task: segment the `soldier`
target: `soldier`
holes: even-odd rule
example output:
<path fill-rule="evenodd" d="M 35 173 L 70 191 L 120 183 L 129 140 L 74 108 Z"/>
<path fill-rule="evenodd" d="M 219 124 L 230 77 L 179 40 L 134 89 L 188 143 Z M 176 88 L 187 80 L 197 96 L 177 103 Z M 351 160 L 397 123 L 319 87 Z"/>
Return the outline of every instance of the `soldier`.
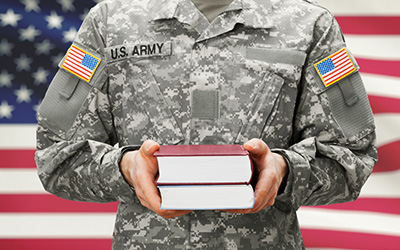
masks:
<path fill-rule="evenodd" d="M 77 201 L 107 202 L 120 201 L 113 237 L 113 249 L 304 249 L 296 212 L 303 205 L 319 205 L 350 201 L 357 198 L 376 161 L 375 130 L 373 118 L 356 62 L 346 47 L 340 28 L 330 12 L 310 1 L 296 0 L 223 0 L 219 1 L 181 0 L 150 1 L 112 0 L 102 2 L 91 10 L 83 23 L 73 44 L 60 64 L 59 69 L 38 112 L 37 148 L 36 157 L 39 175 L 46 190 L 60 197 Z M 152 155 L 162 144 L 243 144 L 252 156 L 258 177 L 255 193 L 255 207 L 247 210 L 213 211 L 185 211 L 159 210 L 160 198 L 153 180 L 158 170 L 156 160 Z"/>

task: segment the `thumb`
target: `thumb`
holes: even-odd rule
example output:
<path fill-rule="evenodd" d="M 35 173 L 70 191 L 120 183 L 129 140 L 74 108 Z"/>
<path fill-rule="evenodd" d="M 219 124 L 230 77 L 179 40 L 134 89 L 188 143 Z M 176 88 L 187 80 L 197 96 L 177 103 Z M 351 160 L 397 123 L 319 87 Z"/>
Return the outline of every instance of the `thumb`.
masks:
<path fill-rule="evenodd" d="M 260 139 L 254 138 L 244 144 L 243 146 L 248 152 L 249 150 L 250 155 L 255 158 L 260 158 L 266 156 L 270 151 L 270 150 L 266 143 Z"/>
<path fill-rule="evenodd" d="M 154 153 L 159 150 L 160 146 L 157 142 L 150 140 L 146 140 L 142 145 L 140 149 L 139 148 L 139 152 L 145 156 L 153 156 Z"/>

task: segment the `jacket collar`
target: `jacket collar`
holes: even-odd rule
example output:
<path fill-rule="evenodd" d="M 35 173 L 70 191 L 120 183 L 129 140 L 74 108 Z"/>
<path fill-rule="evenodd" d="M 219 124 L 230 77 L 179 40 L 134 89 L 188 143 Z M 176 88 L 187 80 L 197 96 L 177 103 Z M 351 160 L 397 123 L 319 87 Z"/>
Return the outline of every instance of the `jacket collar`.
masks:
<path fill-rule="evenodd" d="M 203 23 L 204 16 L 199 12 L 191 1 L 192 0 L 155 0 L 150 2 L 151 6 L 150 21 L 155 21 L 165 19 L 177 19 L 179 22 L 188 24 L 191 26 L 206 26 L 207 22 Z M 273 24 L 271 19 L 268 14 L 270 13 L 273 5 L 272 0 L 234 0 L 224 12 L 241 11 L 236 15 L 234 15 L 233 21 L 237 23 L 241 23 L 247 26 L 255 28 L 271 28 Z M 208 27 L 199 27 L 200 31 L 205 29 Z"/>

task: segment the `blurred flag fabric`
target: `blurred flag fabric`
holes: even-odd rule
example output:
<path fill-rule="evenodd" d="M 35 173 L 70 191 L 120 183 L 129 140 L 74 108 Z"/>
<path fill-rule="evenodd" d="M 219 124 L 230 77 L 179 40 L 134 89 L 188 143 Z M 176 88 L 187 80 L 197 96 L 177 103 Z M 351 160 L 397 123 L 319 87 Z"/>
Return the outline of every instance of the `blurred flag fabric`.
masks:
<path fill-rule="evenodd" d="M 61 249 L 94 249 L 98 250 L 111 249 L 111 240 L 117 203 L 99 204 L 67 201 L 46 193 L 43 189 L 37 176 L 34 160 L 35 136 L 35 113 L 56 70 L 59 62 L 69 47 L 84 17 L 90 8 L 101 0 L 1 0 L 0 5 L 0 249 Z M 306 248 L 310 250 L 345 249 L 350 250 L 391 250 L 400 249 L 400 160 L 398 156 L 400 152 L 400 2 L 396 0 L 366 1 L 357 0 L 320 0 L 319 3 L 333 12 L 342 28 L 349 48 L 357 59 L 369 97 L 376 121 L 378 137 L 379 162 L 357 201 L 349 203 L 317 207 L 302 207 L 298 213 Z"/>

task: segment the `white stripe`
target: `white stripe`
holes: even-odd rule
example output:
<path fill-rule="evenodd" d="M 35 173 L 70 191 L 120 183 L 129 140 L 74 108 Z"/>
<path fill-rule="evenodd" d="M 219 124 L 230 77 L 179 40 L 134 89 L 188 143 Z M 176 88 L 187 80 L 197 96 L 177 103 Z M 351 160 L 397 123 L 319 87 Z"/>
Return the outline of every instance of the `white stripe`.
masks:
<path fill-rule="evenodd" d="M 0 238 L 111 238 L 115 219 L 115 213 L 98 213 L 92 214 L 86 213 L 82 214 L 78 213 L 68 214 L 69 213 L 46 214 L 37 213 L 33 214 L 27 213 L 4 213 L 0 215 Z M 303 207 L 299 210 L 298 215 L 301 227 L 307 229 L 319 229 L 343 231 L 350 231 L 375 234 L 380 234 L 396 236 L 400 236 L 400 216 L 376 213 L 357 211 L 345 211 L 331 210 Z"/>
<path fill-rule="evenodd" d="M 77 62 L 73 60 L 66 60 L 65 62 L 71 63 L 73 66 L 81 70 L 88 71 L 84 73 L 91 75 L 93 72 L 94 71 L 90 69 L 84 65 L 80 62 Z"/>
<path fill-rule="evenodd" d="M 339 79 L 350 72 L 354 70 L 355 70 L 353 66 L 354 65 L 348 64 L 350 65 L 345 65 L 344 68 L 338 68 L 336 72 L 333 75 L 326 78 L 325 81 L 326 84 L 329 84 Z"/>
<path fill-rule="evenodd" d="M 345 35 L 346 42 L 347 46 L 352 53 L 357 57 L 368 59 L 383 60 L 400 60 L 400 46 L 399 48 L 400 40 L 400 35 Z"/>
<path fill-rule="evenodd" d="M 364 84 L 368 94 L 371 95 L 386 97 L 393 98 L 400 98 L 400 78 L 388 76 L 380 75 L 373 74 L 361 73 Z"/>
<path fill-rule="evenodd" d="M 328 80 L 332 78 L 337 76 L 337 75 L 342 73 L 342 72 L 347 70 L 348 71 L 350 66 L 352 69 L 352 67 L 351 63 L 348 62 L 347 64 L 343 65 L 341 65 L 334 70 L 328 73 L 327 75 L 330 75 L 325 77 L 327 78 L 324 79 Z"/>
<path fill-rule="evenodd" d="M 393 215 L 389 214 L 355 211 L 333 210 L 305 207 L 301 207 L 298 213 L 299 222 L 301 227 L 307 229 L 319 229 L 341 231 L 361 232 L 362 233 L 378 234 L 396 236 L 400 236 L 400 215 Z"/>
<path fill-rule="evenodd" d="M 82 60 L 78 60 L 75 58 L 67 58 L 69 59 L 65 61 L 68 62 L 79 68 L 82 68 L 88 71 L 89 71 L 89 73 L 93 72 L 88 68 L 86 66 L 82 65 Z"/>
<path fill-rule="evenodd" d="M 78 61 L 82 61 L 82 59 L 83 59 L 85 55 L 84 54 L 80 54 L 74 51 L 73 50 L 70 54 L 69 52 L 68 58 L 73 58 Z"/>
<path fill-rule="evenodd" d="M 377 143 L 378 147 L 388 144 L 393 142 L 400 141 L 400 114 L 396 113 L 393 114 L 389 113 L 383 113 L 381 114 L 377 114 L 373 117 L 375 117 L 375 121 L 377 137 Z"/>
<path fill-rule="evenodd" d="M 83 59 L 75 57 L 71 55 L 70 55 L 65 62 L 69 62 L 75 65 L 79 65 L 81 64 L 82 60 Z"/>
<path fill-rule="evenodd" d="M 346 50 L 342 49 L 342 51 L 339 51 L 341 52 L 332 57 L 333 60 L 337 59 L 336 58 L 345 54 L 347 54 Z"/>
<path fill-rule="evenodd" d="M 400 15 L 400 1 L 396 0 L 384 0 L 376 1 L 354 0 L 334 0 L 336 1 L 328 0 L 318 0 L 318 3 L 322 6 L 326 7 L 336 15 L 342 15 L 353 16 L 360 15 L 358 16 L 367 15 Z"/>
<path fill-rule="evenodd" d="M 332 59 L 335 64 L 339 61 L 343 59 L 347 58 L 347 53 L 344 51 L 342 52 L 336 56 L 334 57 L 332 57 Z"/>
<path fill-rule="evenodd" d="M 37 174 L 37 170 L 33 168 L 31 169 L 0 169 L 0 194 L 41 194 L 48 193 L 44 189 L 41 183 Z"/>
<path fill-rule="evenodd" d="M 2 213 L 0 216 L 0 238 L 67 238 L 111 238 L 115 220 L 115 213 L 93 213 L 95 214 L 86 213 L 82 214 L 78 213 L 59 213 L 55 214 L 29 213 Z"/>
<path fill-rule="evenodd" d="M 77 49 L 73 47 L 71 47 L 71 52 L 74 54 L 78 54 L 76 55 L 82 58 L 85 56 L 85 53 L 84 53 Z"/>
<path fill-rule="evenodd" d="M 36 169 L 0 169 L 0 194 L 45 194 L 47 193 L 43 188 L 41 183 L 37 175 Z M 400 170 L 396 171 L 377 173 L 372 174 L 363 188 L 360 196 L 366 198 L 369 197 L 396 198 L 400 198 Z"/>
<path fill-rule="evenodd" d="M 89 73 L 83 72 L 81 68 L 83 67 L 80 65 L 71 65 L 69 62 L 65 61 L 64 66 L 65 67 L 78 74 L 82 76 L 83 77 L 87 77 L 85 78 L 89 79 L 91 75 Z"/>
<path fill-rule="evenodd" d="M 381 172 L 373 173 L 367 181 L 363 187 L 361 191 L 360 197 L 365 198 L 400 198 L 400 170 L 395 171 L 387 172 Z"/>
<path fill-rule="evenodd" d="M 0 149 L 34 149 L 36 144 L 36 125 L 32 124 L 0 124 Z"/>

